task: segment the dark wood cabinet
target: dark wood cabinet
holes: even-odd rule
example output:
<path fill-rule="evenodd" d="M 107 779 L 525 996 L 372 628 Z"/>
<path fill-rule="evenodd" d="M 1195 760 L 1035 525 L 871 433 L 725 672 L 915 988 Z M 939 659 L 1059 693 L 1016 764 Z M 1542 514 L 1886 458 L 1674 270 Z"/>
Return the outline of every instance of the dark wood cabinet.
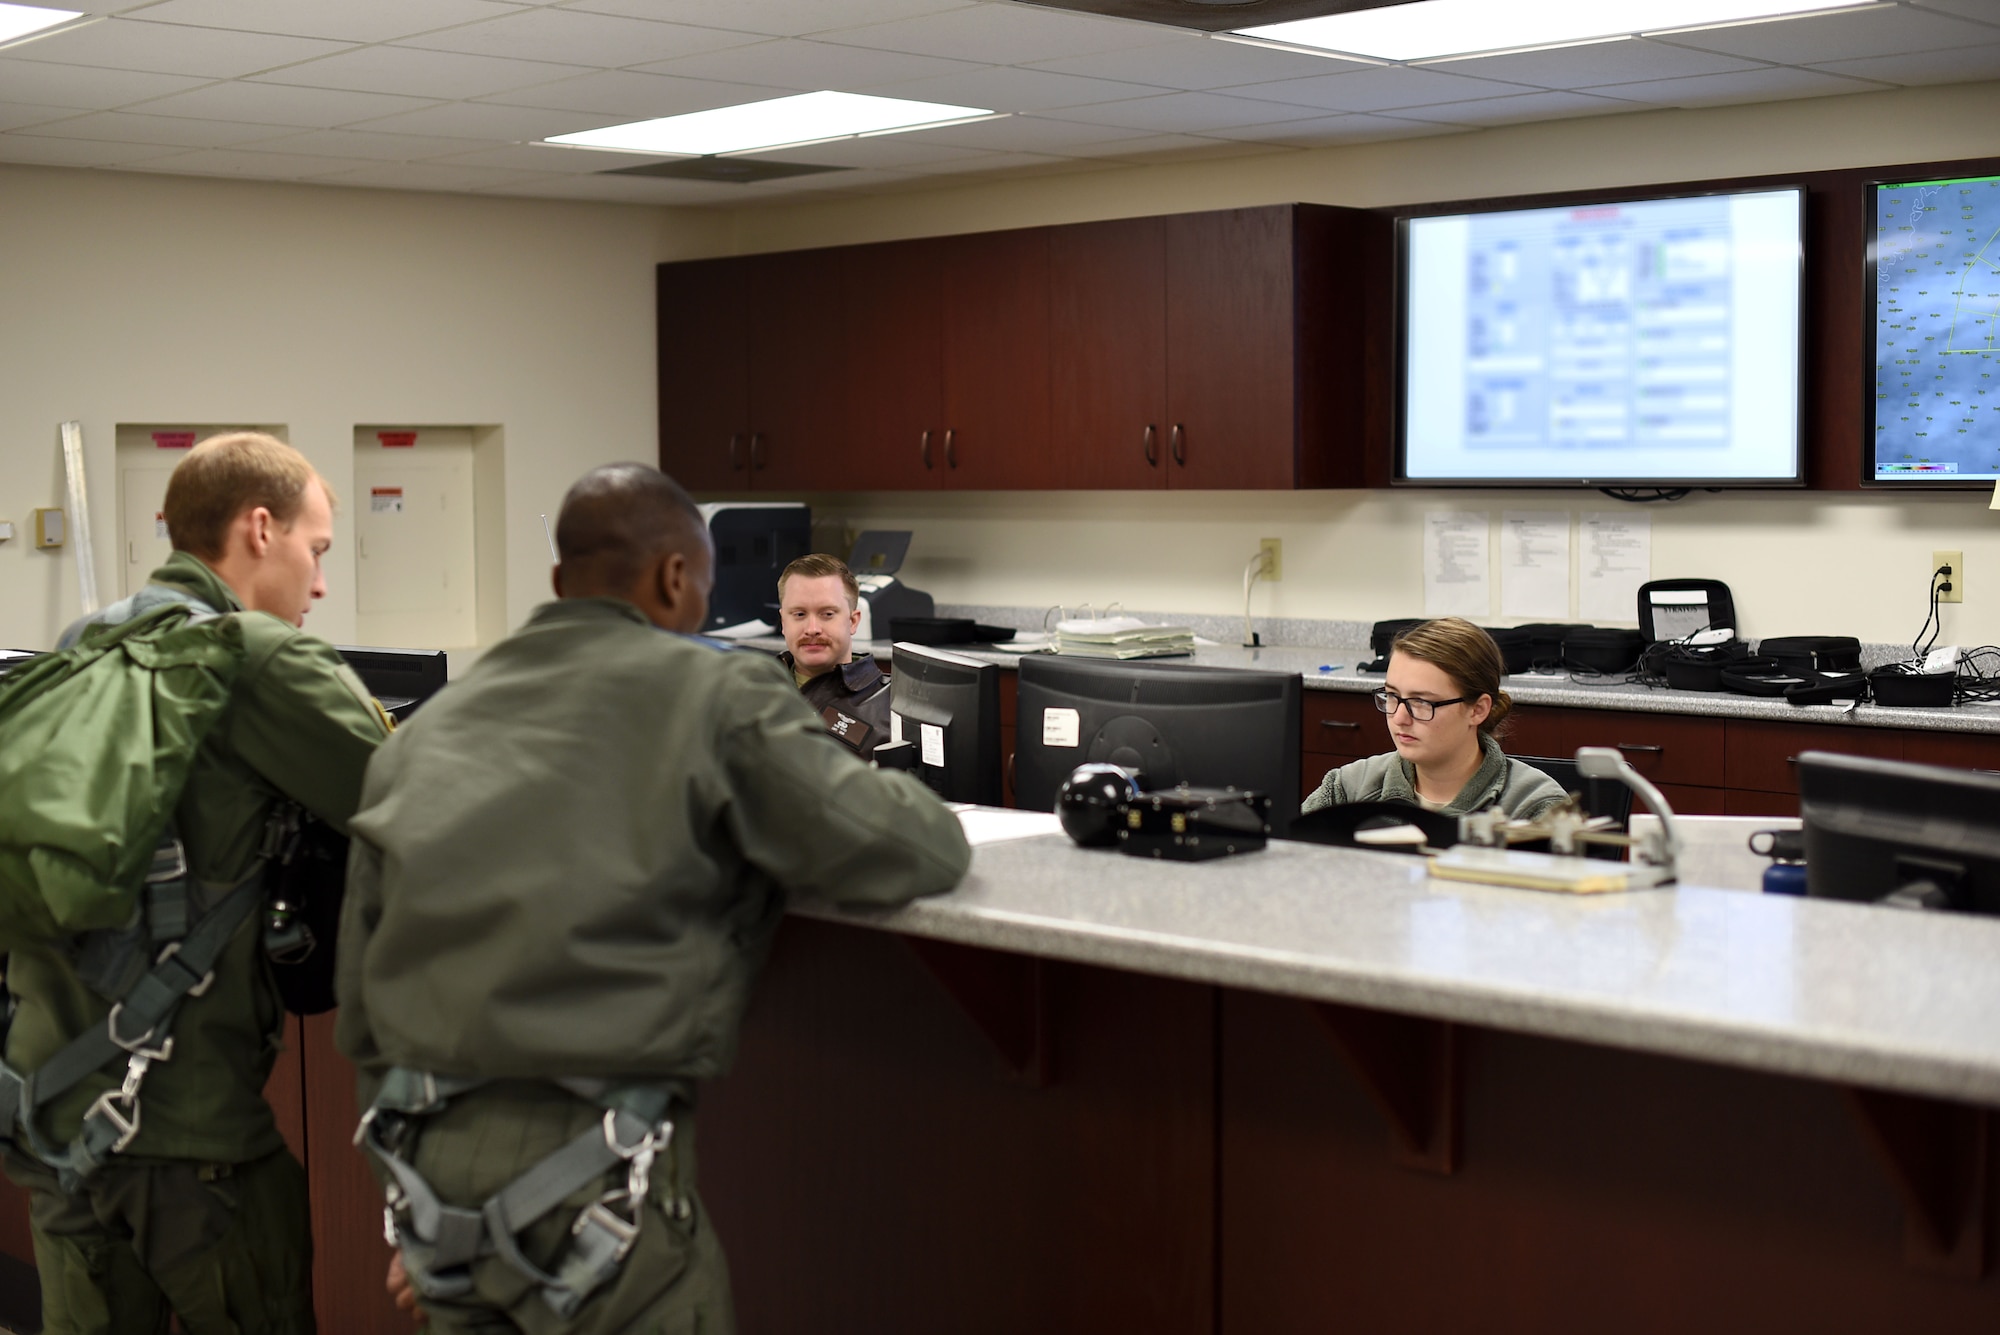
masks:
<path fill-rule="evenodd" d="M 1364 356 L 1361 312 L 1380 302 L 1361 280 L 1388 256 L 1388 221 L 1370 212 L 1301 204 L 980 234 L 661 266 L 662 463 L 697 487 L 772 490 L 1259 488 L 1362 485 L 1365 409 L 1378 398 L 1380 365 Z M 704 321 L 703 302 L 741 308 Z M 719 332 L 715 345 L 694 346 L 705 327 Z"/>

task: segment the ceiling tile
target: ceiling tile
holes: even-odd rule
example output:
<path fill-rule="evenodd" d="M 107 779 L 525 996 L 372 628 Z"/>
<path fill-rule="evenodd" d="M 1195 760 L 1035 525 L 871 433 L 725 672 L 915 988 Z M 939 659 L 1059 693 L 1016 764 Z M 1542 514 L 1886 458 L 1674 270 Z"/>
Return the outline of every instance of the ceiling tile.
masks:
<path fill-rule="evenodd" d="M 0 99 L 13 102 L 67 106 L 85 109 L 109 109 L 149 98 L 201 87 L 206 81 L 199 77 L 94 68 L 53 63 L 0 58 Z"/>
<path fill-rule="evenodd" d="M 1915 0 L 1916 7 L 1928 11 L 1939 11 L 1992 24 L 2000 24 L 2000 7 L 1996 7 L 1993 0 Z"/>
<path fill-rule="evenodd" d="M 869 94 L 1013 112 L 1035 111 L 1133 99 L 1159 94 L 1159 88 L 1004 66 L 998 66 L 963 74 L 870 86 Z"/>
<path fill-rule="evenodd" d="M 179 174 L 238 177 L 273 180 L 293 180 L 376 165 L 360 161 L 327 157 L 258 152 L 241 149 L 211 149 L 151 160 L 137 165 L 132 169 Z"/>
<path fill-rule="evenodd" d="M 687 77 L 780 86 L 801 92 L 826 89 L 851 91 L 888 82 L 975 71 L 986 67 L 974 63 L 806 40 L 777 39 L 636 68 L 650 72 Z"/>
<path fill-rule="evenodd" d="M 1344 114 L 1303 120 L 1214 131 L 1217 136 L 1291 147 L 1308 148 L 1419 137 L 1459 132 L 1458 127 L 1413 121 L 1404 118 L 1362 114 Z"/>
<path fill-rule="evenodd" d="M 442 51 L 613 68 L 666 60 L 710 49 L 717 30 L 685 27 L 669 23 L 559 9 L 531 9 L 477 23 L 407 38 L 398 45 Z M 742 34 L 737 40 L 745 44 L 757 40 L 753 34 Z"/>
<path fill-rule="evenodd" d="M 1994 41 L 1994 28 L 1898 6 L 1894 8 L 1874 8 L 1672 34 L 1661 39 L 1673 44 L 1788 64 L 1801 64 L 1939 49 L 1961 44 L 1977 44 Z"/>
<path fill-rule="evenodd" d="M 241 122 L 147 115 L 122 112 L 98 112 L 43 126 L 37 133 L 53 137 L 79 138 L 124 143 L 149 143 L 192 148 L 212 148 L 292 134 L 292 127 L 259 125 Z"/>
<path fill-rule="evenodd" d="M 350 130 L 316 130 L 301 134 L 295 133 L 267 141 L 261 151 L 293 153 L 400 162 L 443 157 L 484 147 L 483 141 L 458 138 L 434 137 Z"/>
<path fill-rule="evenodd" d="M 1334 57 L 1325 58 L 1219 40 L 1191 33 L 1185 39 L 1128 49 L 1064 57 L 1035 64 L 1036 69 L 1189 90 L 1203 90 L 1320 75 L 1337 70 L 1369 67 Z"/>
<path fill-rule="evenodd" d="M 1407 68 L 1375 68 L 1311 78 L 1261 84 L 1238 90 L 1223 90 L 1269 101 L 1287 102 L 1328 111 L 1371 112 L 1488 98 L 1529 90 L 1520 85 L 1427 69 Z"/>
<path fill-rule="evenodd" d="M 971 7 L 972 0 L 845 0 L 836 7 L 819 0 L 572 0 L 569 9 L 784 36 L 799 36 L 833 27 L 872 24 Z"/>
<path fill-rule="evenodd" d="M 1000 155 L 988 151 L 926 141 L 913 141 L 910 135 L 884 135 L 773 150 L 768 156 L 783 161 L 843 167 L 912 170 L 944 166 L 952 163 Z"/>
<path fill-rule="evenodd" d="M 490 18 L 518 11 L 519 5 L 479 0 L 339 0 L 336 4 L 320 0 L 167 0 L 143 8 L 140 18 L 150 21 L 367 43 L 388 41 L 428 30 Z"/>
<path fill-rule="evenodd" d="M 1883 56 L 1829 63 L 1816 67 L 1826 72 L 1907 85 L 1925 85 L 2000 79 L 2000 44 L 1987 44 L 1912 55 Z"/>
<path fill-rule="evenodd" d="M 359 123 L 357 127 L 375 131 L 516 142 L 546 138 L 553 135 L 616 124 L 631 118 L 625 116 L 506 106 L 491 103 L 455 102 Z"/>
<path fill-rule="evenodd" d="M 1570 89 L 1624 82 L 1647 81 L 1760 68 L 1755 62 L 1736 57 L 1641 39 L 1623 39 L 1547 50 L 1426 63 L 1423 69 L 1506 81 L 1552 89 Z"/>
<path fill-rule="evenodd" d="M 627 120 L 656 118 L 790 95 L 795 90 L 622 71 L 601 71 L 496 95 L 488 100 L 499 104 L 611 115 Z"/>
<path fill-rule="evenodd" d="M 121 18 L 110 19 L 9 48 L 10 58 L 214 78 L 230 78 L 309 60 L 345 50 L 347 44 L 321 40 L 139 22 Z"/>
<path fill-rule="evenodd" d="M 1605 87 L 1602 91 L 1617 98 L 1660 106 L 1712 106 L 1871 91 L 1884 86 L 1812 71 L 1780 67 L 1759 70 L 1641 83 L 1622 83 Z"/>
<path fill-rule="evenodd" d="M 0 132 L 76 117 L 79 113 L 77 108 L 39 106 L 22 103 L 0 103 Z"/>
<path fill-rule="evenodd" d="M 180 154 L 182 150 L 176 146 L 121 144 L 89 140 L 56 138 L 19 133 L 0 134 L 0 162 L 73 167 L 122 167 L 152 159 Z"/>
<path fill-rule="evenodd" d="M 1608 97 L 1560 91 L 1550 91 L 1471 101 L 1431 107 L 1407 108 L 1396 113 L 1399 118 L 1422 122 L 1471 126 L 1517 124 L 1535 121 L 1562 119 L 1646 109 L 1641 105 Z"/>
<path fill-rule="evenodd" d="M 359 48 L 260 76 L 265 81 L 294 85 L 370 92 L 407 94 L 417 89 L 436 98 L 466 98 L 492 94 L 560 79 L 583 71 L 572 65 L 415 50 L 401 47 L 380 46 Z"/>
<path fill-rule="evenodd" d="M 140 109 L 149 114 L 182 115 L 221 119 L 241 119 L 271 124 L 323 128 L 439 105 L 423 98 L 299 87 L 257 82 L 227 81 L 146 102 Z"/>
<path fill-rule="evenodd" d="M 543 178 L 534 173 L 475 168 L 427 162 L 423 163 L 386 163 L 358 169 L 313 176 L 315 183 L 388 189 L 428 191 L 465 191 L 488 190 L 530 183 Z"/>
<path fill-rule="evenodd" d="M 1315 115 L 1309 107 L 1290 108 L 1285 104 L 1199 92 L 1180 92 L 1133 100 L 1071 108 L 1053 114 L 1067 120 L 1161 132 L 1208 133 L 1235 126 L 1269 123 L 1286 119 L 1288 108 L 1300 120 Z"/>
<path fill-rule="evenodd" d="M 928 176 L 989 174 L 995 172 L 1016 172 L 1029 169 L 1057 168 L 1074 164 L 1079 160 L 1051 155 L 1024 153 L 991 153 L 908 167 L 908 171 Z"/>
<path fill-rule="evenodd" d="M 660 161 L 659 156 L 578 149 L 532 143 L 517 143 L 451 155 L 442 160 L 458 165 L 501 168 L 549 175 L 595 173 Z"/>
<path fill-rule="evenodd" d="M 974 54 L 993 64 L 1020 64 L 1094 52 L 1147 46 L 1177 39 L 1155 25 L 1101 18 L 1088 18 L 1026 5 L 989 3 L 919 18 L 862 27 L 844 28 L 828 35 L 828 39 L 844 44 L 953 58 Z"/>

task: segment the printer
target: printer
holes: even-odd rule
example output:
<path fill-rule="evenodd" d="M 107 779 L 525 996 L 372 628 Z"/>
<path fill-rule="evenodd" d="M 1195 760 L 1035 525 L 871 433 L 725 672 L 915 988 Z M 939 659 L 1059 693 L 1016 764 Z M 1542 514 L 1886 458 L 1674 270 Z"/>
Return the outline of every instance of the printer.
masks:
<path fill-rule="evenodd" d="M 846 562 L 859 583 L 862 618 L 854 639 L 863 643 L 879 638 L 892 638 L 891 621 L 898 618 L 931 617 L 936 613 L 932 595 L 907 587 L 895 577 L 907 554 L 912 534 L 907 531 L 864 531 L 858 535 Z"/>
<path fill-rule="evenodd" d="M 787 564 L 811 551 L 811 513 L 808 505 L 794 502 L 725 502 L 702 504 L 698 508 L 708 526 L 715 547 L 715 569 L 708 616 L 701 630 L 712 631 L 760 620 L 778 628 L 777 579 Z"/>

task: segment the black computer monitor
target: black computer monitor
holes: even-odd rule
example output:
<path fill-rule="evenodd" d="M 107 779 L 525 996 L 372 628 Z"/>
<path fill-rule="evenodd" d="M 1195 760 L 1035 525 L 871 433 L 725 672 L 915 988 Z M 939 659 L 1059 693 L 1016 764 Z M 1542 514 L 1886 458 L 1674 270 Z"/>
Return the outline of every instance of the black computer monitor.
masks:
<path fill-rule="evenodd" d="M 1874 903 L 1896 895 L 1898 903 L 2000 915 L 2000 776 L 1965 769 L 1807 751 L 1797 759 L 1809 896 Z"/>
<path fill-rule="evenodd" d="M 0 677 L 4 675 L 42 655 L 37 651 L 15 650 L 0 650 Z"/>
<path fill-rule="evenodd" d="M 447 683 L 446 653 L 441 650 L 430 650 L 337 646 L 337 651 L 355 671 L 369 691 L 392 717 L 401 722 Z"/>
<path fill-rule="evenodd" d="M 916 750 L 915 772 L 945 800 L 998 806 L 1003 800 L 1000 747 L 999 668 L 990 663 L 927 646 L 898 642 L 892 648 L 890 697 L 891 739 L 909 742 Z"/>
<path fill-rule="evenodd" d="M 1078 765 L 1101 760 L 1139 770 L 1147 788 L 1166 788 L 1180 783 L 1258 791 L 1270 796 L 1272 833 L 1283 835 L 1299 811 L 1302 680 L 1297 674 L 1170 664 L 1028 656 L 1021 659 L 1014 778 L 1017 805 L 1025 809 L 1052 810 L 1061 784 Z"/>

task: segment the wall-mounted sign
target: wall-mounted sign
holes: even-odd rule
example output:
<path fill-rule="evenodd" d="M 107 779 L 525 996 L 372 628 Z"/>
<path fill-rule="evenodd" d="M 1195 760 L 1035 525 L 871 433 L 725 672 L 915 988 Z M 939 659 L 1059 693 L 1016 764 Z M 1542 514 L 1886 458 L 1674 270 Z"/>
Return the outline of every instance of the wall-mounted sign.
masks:
<path fill-rule="evenodd" d="M 404 489 L 400 487 L 373 487 L 370 491 L 370 512 L 374 514 L 399 514 L 404 512 Z"/>
<path fill-rule="evenodd" d="M 376 434 L 383 448 L 412 448 L 416 442 L 419 433 L 413 431 L 383 431 Z"/>
<path fill-rule="evenodd" d="M 196 433 L 191 431 L 158 431 L 151 433 L 156 449 L 187 449 L 192 447 L 196 440 Z"/>

